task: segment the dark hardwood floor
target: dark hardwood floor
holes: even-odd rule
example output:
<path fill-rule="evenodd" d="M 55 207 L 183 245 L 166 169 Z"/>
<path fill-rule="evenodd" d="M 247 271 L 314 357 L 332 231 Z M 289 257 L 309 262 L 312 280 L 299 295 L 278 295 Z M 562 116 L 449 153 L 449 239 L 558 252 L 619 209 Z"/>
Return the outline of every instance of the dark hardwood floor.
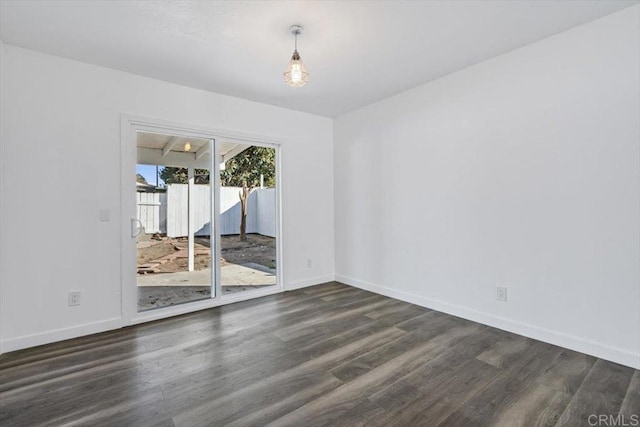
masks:
<path fill-rule="evenodd" d="M 640 416 L 640 373 L 633 369 L 337 283 L 330 283 L 92 336 L 62 342 L 0 356 L 0 426 L 75 425 L 104 426 L 336 426 L 487 426 L 587 426 L 589 414 Z"/>

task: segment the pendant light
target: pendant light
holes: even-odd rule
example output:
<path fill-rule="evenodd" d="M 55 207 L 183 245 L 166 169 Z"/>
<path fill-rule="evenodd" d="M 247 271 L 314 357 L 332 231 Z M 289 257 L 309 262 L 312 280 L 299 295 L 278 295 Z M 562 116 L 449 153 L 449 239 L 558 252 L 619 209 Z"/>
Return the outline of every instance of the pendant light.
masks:
<path fill-rule="evenodd" d="M 295 47 L 290 61 L 284 73 L 284 80 L 289 86 L 296 87 L 302 87 L 307 83 L 309 75 L 305 67 L 297 50 L 297 38 L 302 32 L 303 28 L 299 25 L 293 25 L 290 29 L 295 38 Z"/>

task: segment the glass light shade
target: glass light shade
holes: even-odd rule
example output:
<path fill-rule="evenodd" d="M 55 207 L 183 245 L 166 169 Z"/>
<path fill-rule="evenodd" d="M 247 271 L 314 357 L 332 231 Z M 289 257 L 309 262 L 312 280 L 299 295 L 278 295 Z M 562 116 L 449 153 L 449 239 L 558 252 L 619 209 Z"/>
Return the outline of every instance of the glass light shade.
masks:
<path fill-rule="evenodd" d="M 293 54 L 291 59 L 284 73 L 285 82 L 289 85 L 293 87 L 301 87 L 305 85 L 308 80 L 309 74 L 298 53 L 296 49 Z"/>

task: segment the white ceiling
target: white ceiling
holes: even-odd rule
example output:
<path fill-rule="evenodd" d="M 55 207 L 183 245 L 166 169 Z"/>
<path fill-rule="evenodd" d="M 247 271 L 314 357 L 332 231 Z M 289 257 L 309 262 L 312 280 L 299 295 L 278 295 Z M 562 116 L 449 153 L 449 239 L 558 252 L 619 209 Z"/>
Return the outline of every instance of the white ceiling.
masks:
<path fill-rule="evenodd" d="M 202 89 L 321 115 L 334 117 L 481 61 L 635 4 L 639 0 L 489 1 L 215 1 L 25 1 L 3 0 L 0 4 L 0 37 L 6 43 Z M 310 73 L 310 82 L 304 88 L 290 88 L 284 84 L 282 74 L 293 49 L 293 40 L 288 27 L 297 22 L 306 28 L 299 40 L 299 51 Z"/>

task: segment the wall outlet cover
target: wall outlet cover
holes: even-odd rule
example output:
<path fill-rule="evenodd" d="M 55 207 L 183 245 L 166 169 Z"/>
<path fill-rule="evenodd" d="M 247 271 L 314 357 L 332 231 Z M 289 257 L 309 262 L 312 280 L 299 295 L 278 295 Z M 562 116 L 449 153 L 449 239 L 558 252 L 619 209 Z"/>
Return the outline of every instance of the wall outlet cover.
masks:
<path fill-rule="evenodd" d="M 99 212 L 99 220 L 102 222 L 106 222 L 110 221 L 110 210 L 108 209 L 100 209 Z"/>
<path fill-rule="evenodd" d="M 506 302 L 507 300 L 507 289 L 506 287 L 498 286 L 496 288 L 496 299 L 500 301 Z"/>
<path fill-rule="evenodd" d="M 81 302 L 81 292 L 77 291 L 73 291 L 75 292 L 69 292 L 68 299 L 68 305 L 71 306 L 79 306 Z"/>

